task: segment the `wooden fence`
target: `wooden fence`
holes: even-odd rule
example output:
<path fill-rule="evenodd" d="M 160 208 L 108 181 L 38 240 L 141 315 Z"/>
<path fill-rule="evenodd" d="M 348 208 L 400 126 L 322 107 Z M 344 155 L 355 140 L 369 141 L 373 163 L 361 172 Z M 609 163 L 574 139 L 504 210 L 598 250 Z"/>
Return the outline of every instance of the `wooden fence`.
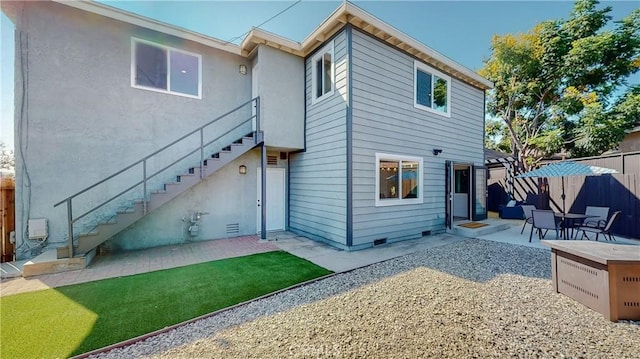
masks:
<path fill-rule="evenodd" d="M 563 180 L 565 191 L 565 207 L 567 212 L 584 213 L 586 206 L 606 206 L 610 208 L 610 213 L 617 211 L 623 211 L 613 227 L 613 233 L 627 237 L 640 239 L 640 152 L 627 153 L 586 158 L 572 159 L 577 162 L 603 167 L 616 169 L 620 174 L 593 176 L 573 176 L 561 178 L 513 178 L 513 195 L 516 200 L 525 201 L 533 204 L 542 209 L 551 209 L 555 211 L 562 211 L 563 204 L 561 196 Z M 507 170 L 503 167 L 489 168 L 488 193 L 488 208 L 492 211 L 497 211 L 499 205 L 508 202 Z"/>
<path fill-rule="evenodd" d="M 15 188 L 15 183 L 13 178 L 0 178 L 0 221 L 1 261 L 4 262 L 14 260 L 14 246 L 10 241 L 10 234 L 15 228 L 15 198 L 14 194 Z"/>

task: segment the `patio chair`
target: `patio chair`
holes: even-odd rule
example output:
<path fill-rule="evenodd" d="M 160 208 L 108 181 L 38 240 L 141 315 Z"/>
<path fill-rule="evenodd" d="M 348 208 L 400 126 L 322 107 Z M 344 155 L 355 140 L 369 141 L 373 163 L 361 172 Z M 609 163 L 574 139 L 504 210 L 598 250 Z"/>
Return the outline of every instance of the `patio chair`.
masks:
<path fill-rule="evenodd" d="M 524 221 L 523 226 L 521 232 L 522 235 L 527 224 L 532 224 L 533 222 L 532 213 L 530 213 L 534 210 L 536 210 L 536 206 L 534 205 L 527 205 L 523 204 L 521 206 L 524 216 Z"/>
<path fill-rule="evenodd" d="M 582 225 L 583 226 L 598 228 L 602 228 L 606 225 L 609 213 L 609 207 L 605 207 L 587 206 L 585 211 L 585 215 L 589 215 L 596 216 L 586 219 Z"/>
<path fill-rule="evenodd" d="M 595 240 L 597 241 L 600 234 L 601 234 L 607 239 L 611 241 L 616 239 L 614 238 L 611 232 L 611 228 L 613 224 L 621 214 L 621 211 L 615 211 L 606 223 L 604 227 L 579 226 L 575 229 L 582 232 L 581 240 L 585 237 L 589 240 L 589 237 L 587 236 L 587 232 L 596 234 Z"/>
<path fill-rule="evenodd" d="M 536 229 L 538 233 L 539 239 L 543 239 L 546 234 L 549 230 L 555 230 L 556 234 L 556 239 L 559 239 L 559 235 L 561 228 L 562 220 L 557 220 L 555 216 L 553 211 L 549 210 L 532 210 L 532 226 L 529 239 L 530 243 L 534 229 Z M 545 230 L 544 234 L 543 235 L 542 230 Z"/>

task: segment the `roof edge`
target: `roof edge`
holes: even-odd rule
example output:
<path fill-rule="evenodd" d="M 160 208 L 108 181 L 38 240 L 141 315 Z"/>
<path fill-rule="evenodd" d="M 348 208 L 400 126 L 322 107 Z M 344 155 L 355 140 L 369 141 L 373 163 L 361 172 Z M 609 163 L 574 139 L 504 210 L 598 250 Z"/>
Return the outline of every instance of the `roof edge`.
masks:
<path fill-rule="evenodd" d="M 96 14 L 135 25 L 202 44 L 207 46 L 239 55 L 241 54 L 241 50 L 240 46 L 215 38 L 198 33 L 184 28 L 159 21 L 139 15 L 91 0 L 51 0 L 51 1 L 64 5 Z"/>
<path fill-rule="evenodd" d="M 338 31 L 349 24 L 375 37 L 397 49 L 459 79 L 464 82 L 484 90 L 492 89 L 494 84 L 480 75 L 404 33 L 355 5 L 347 1 L 339 6 L 300 43 L 285 38 L 258 28 L 253 28 L 245 38 L 241 45 L 244 55 L 248 54 L 259 44 L 264 44 L 304 57 L 309 55 L 317 48 L 321 46 Z"/>
<path fill-rule="evenodd" d="M 465 66 L 453 60 L 397 29 L 391 25 L 381 20 L 357 6 L 347 1 L 343 5 L 347 13 L 353 16 L 358 17 L 368 23 L 361 28 L 368 32 L 365 27 L 370 26 L 374 27 L 384 32 L 413 48 L 439 63 L 455 70 L 464 76 L 468 77 L 473 80 L 485 90 L 493 88 L 494 84 Z M 405 50 L 407 52 L 414 56 L 417 55 Z"/>
<path fill-rule="evenodd" d="M 253 27 L 242 42 L 240 46 L 243 56 L 247 56 L 252 52 L 255 47 L 262 44 L 273 47 L 280 50 L 291 53 L 298 56 L 304 57 L 305 55 L 301 48 L 301 44 L 295 41 L 288 39 L 276 34 L 259 28 Z"/>
<path fill-rule="evenodd" d="M 202 44 L 206 46 L 247 57 L 258 45 L 263 44 L 302 57 L 307 56 L 343 27 L 350 24 L 364 32 L 368 33 L 395 48 L 416 58 L 473 86 L 486 90 L 493 88 L 493 83 L 466 67 L 449 58 L 397 29 L 348 1 L 344 2 L 338 7 L 300 43 L 258 28 L 252 28 L 240 45 L 227 42 L 183 28 L 139 15 L 91 0 L 50 0 L 57 3 L 142 27 Z"/>

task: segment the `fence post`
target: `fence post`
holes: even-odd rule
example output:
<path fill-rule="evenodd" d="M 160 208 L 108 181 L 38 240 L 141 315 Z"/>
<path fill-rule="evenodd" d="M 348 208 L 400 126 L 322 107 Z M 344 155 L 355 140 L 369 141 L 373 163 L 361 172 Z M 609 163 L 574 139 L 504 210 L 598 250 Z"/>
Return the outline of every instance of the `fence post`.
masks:
<path fill-rule="evenodd" d="M 1 262 L 12 261 L 14 258 L 15 247 L 10 240 L 11 233 L 15 228 L 15 199 L 14 195 L 15 191 L 15 184 L 13 178 L 4 178 L 0 177 L 0 228 L 2 251 Z"/>

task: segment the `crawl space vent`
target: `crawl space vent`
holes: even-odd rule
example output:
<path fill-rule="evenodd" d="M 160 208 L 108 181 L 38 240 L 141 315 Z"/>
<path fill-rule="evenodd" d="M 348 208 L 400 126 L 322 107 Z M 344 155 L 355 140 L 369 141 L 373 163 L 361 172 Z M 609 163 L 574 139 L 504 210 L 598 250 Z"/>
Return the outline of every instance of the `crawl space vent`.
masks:
<path fill-rule="evenodd" d="M 227 224 L 226 227 L 226 234 L 229 235 L 235 235 L 239 234 L 239 223 L 234 223 L 230 224 Z"/>
<path fill-rule="evenodd" d="M 387 238 L 381 238 L 383 239 L 378 239 L 373 241 L 374 246 L 376 246 L 384 244 L 387 242 Z"/>

